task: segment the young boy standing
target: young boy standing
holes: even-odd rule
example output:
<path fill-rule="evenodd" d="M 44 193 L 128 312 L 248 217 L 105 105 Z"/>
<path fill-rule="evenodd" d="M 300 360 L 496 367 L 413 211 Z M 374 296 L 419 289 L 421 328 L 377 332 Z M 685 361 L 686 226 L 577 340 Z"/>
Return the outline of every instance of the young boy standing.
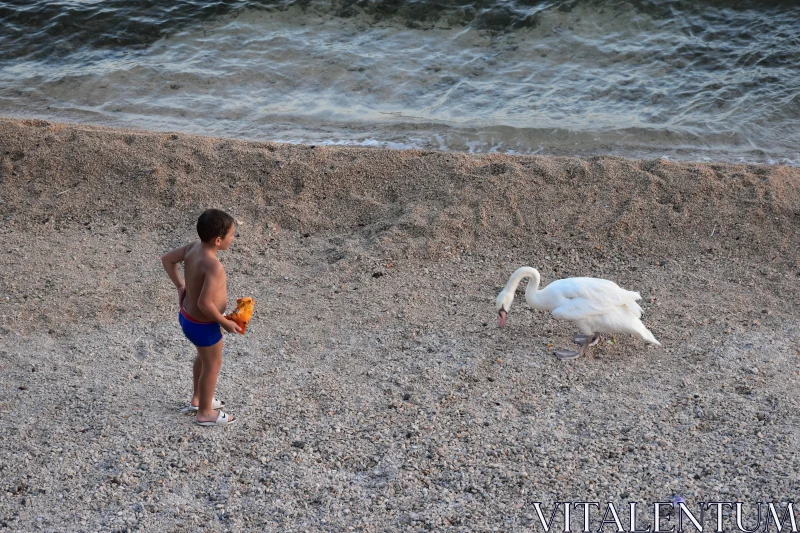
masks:
<path fill-rule="evenodd" d="M 217 209 L 209 209 L 201 214 L 197 222 L 197 231 L 200 239 L 162 255 L 162 265 L 177 289 L 180 307 L 179 321 L 185 336 L 198 348 L 193 367 L 194 390 L 189 408 L 196 410 L 196 422 L 200 425 L 227 425 L 234 422 L 234 418 L 221 411 L 217 412 L 224 404 L 213 397 L 222 361 L 222 349 L 223 345 L 221 327 L 230 333 L 242 331 L 237 324 L 223 316 L 227 303 L 227 295 L 225 271 L 217 256 L 218 250 L 227 250 L 234 237 L 235 221 L 229 214 Z M 184 265 L 185 284 L 180 274 L 178 266 L 182 261 Z"/>

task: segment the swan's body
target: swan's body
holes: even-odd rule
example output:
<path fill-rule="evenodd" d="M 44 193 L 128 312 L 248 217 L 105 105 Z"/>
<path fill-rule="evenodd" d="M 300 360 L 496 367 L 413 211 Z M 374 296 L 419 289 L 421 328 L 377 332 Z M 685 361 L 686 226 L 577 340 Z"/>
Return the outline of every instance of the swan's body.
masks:
<path fill-rule="evenodd" d="M 584 277 L 563 279 L 552 282 L 539 291 L 540 275 L 536 269 L 529 267 L 521 267 L 514 272 L 496 299 L 496 305 L 500 318 L 500 327 L 504 327 L 506 315 L 509 311 L 518 285 L 524 278 L 531 278 L 525 292 L 526 305 L 534 309 L 551 311 L 554 318 L 568 320 L 576 324 L 583 335 L 575 338 L 582 346 L 580 352 L 561 350 L 555 353 L 562 359 L 568 359 L 582 355 L 589 346 L 597 343 L 599 333 L 625 333 L 634 335 L 649 343 L 660 345 L 653 335 L 641 322 L 642 309 L 635 301 L 641 299 L 640 293 L 624 290 L 610 280 Z"/>

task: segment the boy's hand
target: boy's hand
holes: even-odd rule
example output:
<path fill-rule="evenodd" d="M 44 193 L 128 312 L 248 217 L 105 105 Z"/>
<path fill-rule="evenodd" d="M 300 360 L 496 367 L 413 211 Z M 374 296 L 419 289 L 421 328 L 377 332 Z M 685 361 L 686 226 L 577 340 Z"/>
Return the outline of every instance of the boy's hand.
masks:
<path fill-rule="evenodd" d="M 181 286 L 176 290 L 178 290 L 179 302 L 180 307 L 183 308 L 183 302 L 185 298 L 186 294 L 185 286 Z"/>
<path fill-rule="evenodd" d="M 224 319 L 220 324 L 228 333 L 242 333 L 241 327 L 237 323 L 233 321 L 228 319 Z"/>

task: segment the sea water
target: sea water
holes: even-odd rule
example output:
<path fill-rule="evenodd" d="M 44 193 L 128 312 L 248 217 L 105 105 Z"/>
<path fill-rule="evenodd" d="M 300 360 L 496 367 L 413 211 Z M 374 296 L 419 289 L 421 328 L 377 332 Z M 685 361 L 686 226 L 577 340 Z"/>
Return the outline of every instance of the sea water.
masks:
<path fill-rule="evenodd" d="M 0 115 L 297 143 L 358 145 L 482 152 L 571 155 L 611 154 L 633 157 L 800 164 L 800 2 L 741 0 L 525 0 L 241 1 L 62 0 L 56 1 L 0 2 Z"/>

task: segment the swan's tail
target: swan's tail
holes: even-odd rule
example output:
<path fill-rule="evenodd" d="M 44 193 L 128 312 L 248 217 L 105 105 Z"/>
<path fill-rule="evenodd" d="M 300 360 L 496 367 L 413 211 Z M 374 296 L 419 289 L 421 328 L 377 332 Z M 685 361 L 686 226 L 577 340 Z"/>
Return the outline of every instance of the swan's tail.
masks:
<path fill-rule="evenodd" d="M 640 329 L 639 334 L 644 341 L 660 346 L 662 345 L 647 328 L 642 324 Z"/>

